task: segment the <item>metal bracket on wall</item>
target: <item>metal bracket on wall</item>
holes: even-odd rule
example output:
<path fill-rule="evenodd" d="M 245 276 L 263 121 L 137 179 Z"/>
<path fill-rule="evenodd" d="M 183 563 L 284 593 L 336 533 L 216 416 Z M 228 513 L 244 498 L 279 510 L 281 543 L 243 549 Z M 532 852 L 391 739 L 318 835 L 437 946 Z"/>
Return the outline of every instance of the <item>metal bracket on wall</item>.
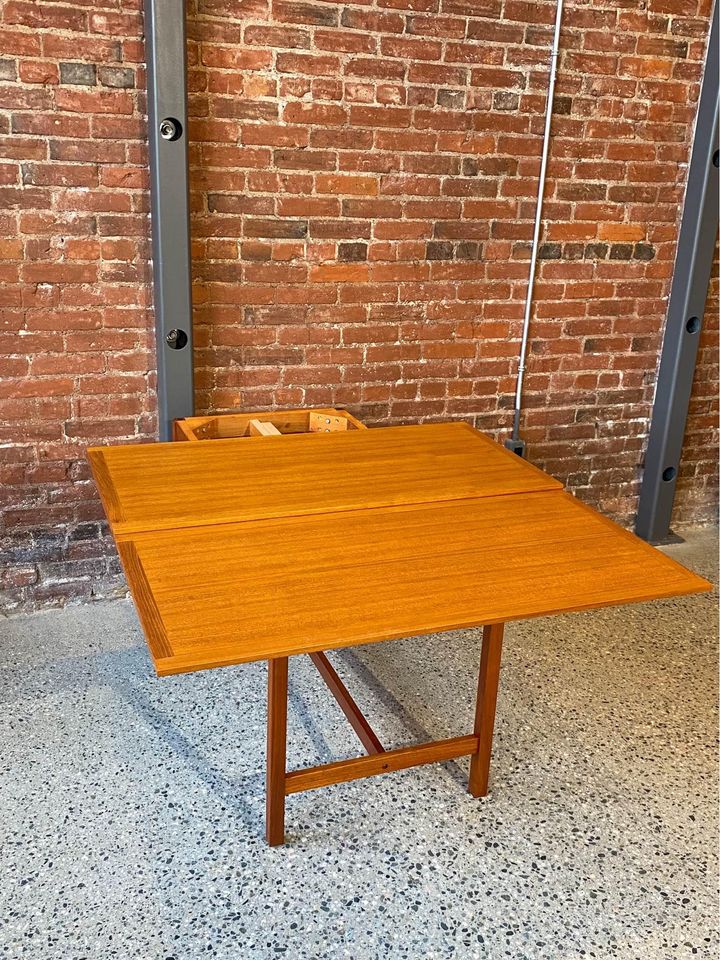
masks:
<path fill-rule="evenodd" d="M 718 119 L 719 95 L 718 2 L 715 3 L 699 102 L 665 330 L 636 522 L 636 533 L 645 540 L 656 543 L 666 540 L 668 536 L 697 353 L 718 228 Z"/>
<path fill-rule="evenodd" d="M 154 291 L 157 356 L 157 384 L 159 435 L 161 440 L 171 440 L 173 419 L 194 415 L 193 378 L 191 265 L 188 190 L 187 120 L 187 74 L 184 0 L 145 0 L 148 82 L 148 108 Z"/>

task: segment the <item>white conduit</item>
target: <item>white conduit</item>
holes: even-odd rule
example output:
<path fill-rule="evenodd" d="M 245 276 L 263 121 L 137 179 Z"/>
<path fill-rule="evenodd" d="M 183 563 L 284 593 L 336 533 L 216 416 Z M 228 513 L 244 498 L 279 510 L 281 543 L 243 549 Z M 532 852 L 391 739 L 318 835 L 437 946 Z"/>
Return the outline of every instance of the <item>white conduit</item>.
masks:
<path fill-rule="evenodd" d="M 559 53 L 559 42 L 564 0 L 557 0 L 557 6 L 553 41 L 551 53 L 549 82 L 547 98 L 545 127 L 535 217 L 534 231 L 531 252 L 530 267 L 516 387 L 513 430 L 512 436 L 513 440 L 519 440 L 519 426 L 521 407 L 521 401 L 527 349 L 540 235 L 548 158 L 550 142 L 550 131 L 552 118 L 554 93 Z"/>

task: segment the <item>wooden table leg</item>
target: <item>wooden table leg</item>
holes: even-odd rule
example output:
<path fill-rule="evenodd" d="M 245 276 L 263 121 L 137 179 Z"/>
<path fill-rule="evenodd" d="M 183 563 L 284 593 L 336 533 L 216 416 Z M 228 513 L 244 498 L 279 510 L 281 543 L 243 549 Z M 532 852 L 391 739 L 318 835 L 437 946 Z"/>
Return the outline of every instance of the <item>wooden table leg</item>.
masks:
<path fill-rule="evenodd" d="M 485 796 L 488 791 L 489 772 L 499 678 L 504 624 L 500 623 L 484 627 L 476 707 L 474 731 L 479 740 L 477 752 L 472 755 L 470 770 L 468 790 L 475 797 Z"/>
<path fill-rule="evenodd" d="M 271 845 L 279 845 L 284 843 L 285 789 L 286 765 L 287 698 L 288 692 L 288 657 L 283 657 L 268 661 L 267 749 L 266 800 L 266 840 Z"/>

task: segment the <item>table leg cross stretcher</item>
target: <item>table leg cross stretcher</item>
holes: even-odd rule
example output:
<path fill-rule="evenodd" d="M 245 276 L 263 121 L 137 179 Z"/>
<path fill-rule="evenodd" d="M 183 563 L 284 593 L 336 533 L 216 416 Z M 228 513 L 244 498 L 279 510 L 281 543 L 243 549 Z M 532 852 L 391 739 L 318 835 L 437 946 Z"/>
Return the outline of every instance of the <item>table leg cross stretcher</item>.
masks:
<path fill-rule="evenodd" d="M 89 458 L 156 669 L 160 676 L 265 659 L 268 663 L 266 838 L 273 845 L 284 843 L 286 797 L 292 793 L 470 755 L 469 792 L 478 798 L 487 795 L 504 623 L 514 620 L 704 591 L 710 584 L 569 495 L 559 482 L 460 422 L 369 430 L 333 425 L 331 432 L 283 433 L 250 427 L 246 417 L 242 439 L 92 448 Z M 472 732 L 444 740 L 386 751 L 325 654 L 332 649 L 483 625 L 476 708 Z M 308 653 L 367 752 L 365 756 L 289 771 L 286 750 L 288 657 Z"/>
<path fill-rule="evenodd" d="M 324 653 L 311 653 L 310 657 L 365 748 L 367 756 L 287 772 L 286 741 L 288 675 L 288 657 L 268 661 L 267 781 L 266 788 L 266 837 L 271 846 L 284 842 L 285 797 L 290 794 L 338 783 L 346 782 L 429 763 L 445 761 L 468 755 L 472 756 L 468 790 L 474 797 L 487 795 L 492 738 L 499 673 L 503 628 L 501 624 L 486 627 L 484 631 L 474 730 L 472 734 L 386 751 Z"/>

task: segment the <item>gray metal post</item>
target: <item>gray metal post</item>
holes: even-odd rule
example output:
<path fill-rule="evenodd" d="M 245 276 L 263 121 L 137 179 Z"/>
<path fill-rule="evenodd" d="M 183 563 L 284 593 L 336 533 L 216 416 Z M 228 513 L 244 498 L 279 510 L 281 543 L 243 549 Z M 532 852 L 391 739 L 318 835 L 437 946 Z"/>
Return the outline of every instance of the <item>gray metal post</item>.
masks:
<path fill-rule="evenodd" d="M 148 82 L 148 106 L 154 289 L 157 350 L 157 383 L 159 434 L 161 440 L 171 439 L 173 419 L 192 415 L 194 407 L 193 385 L 192 312 L 187 140 L 187 81 L 185 15 L 184 0 L 145 0 Z"/>
<path fill-rule="evenodd" d="M 718 5 L 716 1 L 710 32 L 705 69 L 702 83 L 666 323 L 636 522 L 636 533 L 647 541 L 657 543 L 668 537 L 675 490 L 699 341 L 718 228 L 718 112 L 719 90 Z"/>

